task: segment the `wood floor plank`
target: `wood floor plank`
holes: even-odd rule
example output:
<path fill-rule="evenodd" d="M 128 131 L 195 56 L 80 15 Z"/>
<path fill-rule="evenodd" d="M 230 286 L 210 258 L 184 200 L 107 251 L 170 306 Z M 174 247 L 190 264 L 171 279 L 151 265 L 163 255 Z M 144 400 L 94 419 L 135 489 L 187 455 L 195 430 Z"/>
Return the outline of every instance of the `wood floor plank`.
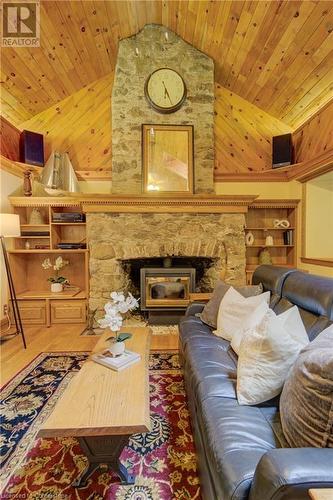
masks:
<path fill-rule="evenodd" d="M 86 326 L 83 324 L 74 324 L 70 325 L 55 325 L 48 328 L 35 326 L 25 327 L 25 334 L 27 342 L 27 350 L 23 349 L 22 341 L 19 335 L 3 343 L 0 348 L 0 359 L 1 363 L 0 376 L 1 387 L 6 383 L 42 352 L 63 351 L 91 351 L 97 342 L 99 337 L 89 336 L 84 337 L 80 335 Z M 178 335 L 165 335 L 152 335 L 151 346 L 151 350 L 170 350 L 174 351 L 178 350 Z"/>

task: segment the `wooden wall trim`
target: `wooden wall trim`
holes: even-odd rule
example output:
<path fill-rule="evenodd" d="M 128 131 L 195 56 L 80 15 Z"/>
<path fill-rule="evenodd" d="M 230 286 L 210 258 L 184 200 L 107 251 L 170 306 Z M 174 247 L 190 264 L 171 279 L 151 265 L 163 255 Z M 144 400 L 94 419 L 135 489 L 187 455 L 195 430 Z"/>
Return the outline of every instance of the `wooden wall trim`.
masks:
<path fill-rule="evenodd" d="M 261 171 L 261 172 L 227 173 L 216 173 L 214 176 L 214 181 L 217 182 L 288 182 L 289 180 L 288 176 L 286 171 L 276 171 L 271 169 L 269 170 Z"/>
<path fill-rule="evenodd" d="M 80 195 L 71 197 L 33 197 L 29 198 L 23 197 L 9 197 L 11 204 L 16 207 L 39 206 L 79 206 L 84 212 L 91 213 L 96 212 L 135 213 L 245 213 L 250 205 L 255 201 L 258 195 L 210 195 L 173 196 L 171 197 L 164 196 L 160 197 L 152 196 L 130 196 L 112 195 L 108 196 L 102 195 Z"/>
<path fill-rule="evenodd" d="M 319 266 L 328 267 L 333 267 L 333 259 L 316 258 L 312 258 L 302 257 L 300 259 L 302 263 L 305 263 Z"/>
<path fill-rule="evenodd" d="M 215 182 L 288 182 L 294 180 L 304 183 L 318 176 L 333 170 L 333 149 L 330 149 L 317 157 L 300 163 L 281 168 L 276 170 L 272 169 L 259 172 L 237 173 L 223 174 L 219 173 L 215 174 L 214 178 Z"/>
<path fill-rule="evenodd" d="M 15 176 L 23 178 L 25 171 L 30 170 L 33 174 L 38 175 L 42 172 L 42 167 L 14 161 L 9 159 L 2 155 L 0 157 L 0 169 L 10 173 Z"/>
<path fill-rule="evenodd" d="M 18 177 L 23 178 L 25 170 L 29 170 L 37 176 L 42 173 L 43 167 L 32 165 L 11 160 L 4 156 L 0 154 L 0 169 L 8 172 Z M 79 181 L 102 181 L 112 180 L 111 171 L 101 170 L 89 170 L 77 171 L 76 169 L 75 173 Z"/>
<path fill-rule="evenodd" d="M 270 199 L 256 199 L 251 206 L 251 208 L 293 208 L 297 207 L 301 200 L 299 199 L 274 199 L 276 200 Z"/>
<path fill-rule="evenodd" d="M 303 183 L 308 181 L 323 174 L 333 170 L 333 149 L 329 149 L 331 150 L 325 152 L 318 157 L 293 165 L 291 170 L 287 174 L 289 180 L 297 180 Z"/>

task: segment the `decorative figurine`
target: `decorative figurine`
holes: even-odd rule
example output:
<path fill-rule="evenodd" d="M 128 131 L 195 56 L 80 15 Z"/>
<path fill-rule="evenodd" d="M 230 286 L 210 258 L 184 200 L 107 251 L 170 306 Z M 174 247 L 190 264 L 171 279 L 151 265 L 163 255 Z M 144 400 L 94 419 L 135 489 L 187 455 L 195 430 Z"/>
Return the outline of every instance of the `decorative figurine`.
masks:
<path fill-rule="evenodd" d="M 265 241 L 265 245 L 268 246 L 272 246 L 274 245 L 274 241 L 272 236 L 271 235 L 267 235 Z"/>
<path fill-rule="evenodd" d="M 289 221 L 285 219 L 279 220 L 280 219 L 275 219 L 273 222 L 273 227 L 275 228 L 279 228 L 286 229 L 290 227 L 290 223 Z"/>
<path fill-rule="evenodd" d="M 32 187 L 31 174 L 32 174 L 31 170 L 26 170 L 24 171 L 24 175 L 23 188 L 24 196 L 32 196 Z"/>
<path fill-rule="evenodd" d="M 259 252 L 259 263 L 260 265 L 267 264 L 272 264 L 272 260 L 271 255 L 268 249 L 266 247 Z"/>
<path fill-rule="evenodd" d="M 246 245 L 248 246 L 252 246 L 254 243 L 254 237 L 253 233 L 249 232 L 246 235 L 245 239 L 246 241 Z"/>
<path fill-rule="evenodd" d="M 41 213 L 39 209 L 37 208 L 33 208 L 30 215 L 29 220 L 29 224 L 32 225 L 40 225 L 44 224 L 44 221 Z"/>

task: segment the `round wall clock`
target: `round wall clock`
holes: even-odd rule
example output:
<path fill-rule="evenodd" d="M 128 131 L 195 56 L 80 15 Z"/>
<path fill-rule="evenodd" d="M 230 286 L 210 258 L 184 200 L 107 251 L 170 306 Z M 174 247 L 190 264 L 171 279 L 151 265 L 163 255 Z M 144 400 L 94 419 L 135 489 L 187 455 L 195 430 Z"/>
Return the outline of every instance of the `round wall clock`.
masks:
<path fill-rule="evenodd" d="M 182 77 L 176 71 L 169 68 L 160 68 L 152 73 L 147 79 L 145 86 L 145 95 L 148 101 L 155 110 L 161 113 L 171 113 L 177 111 L 185 101 L 187 92 L 185 83 Z"/>

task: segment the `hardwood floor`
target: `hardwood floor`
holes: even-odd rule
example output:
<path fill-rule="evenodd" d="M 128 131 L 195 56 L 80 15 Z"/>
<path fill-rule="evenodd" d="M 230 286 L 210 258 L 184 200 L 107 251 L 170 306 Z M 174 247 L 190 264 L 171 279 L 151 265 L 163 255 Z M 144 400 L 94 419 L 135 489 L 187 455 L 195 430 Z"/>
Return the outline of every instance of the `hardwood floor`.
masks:
<path fill-rule="evenodd" d="M 27 350 L 23 348 L 22 340 L 20 336 L 15 337 L 2 343 L 0 356 L 1 364 L 1 387 L 21 370 L 41 352 L 58 351 L 90 351 L 98 341 L 98 337 L 86 337 L 80 336 L 85 327 L 84 323 L 72 325 L 55 325 L 48 328 L 35 326 L 25 327 L 25 335 L 27 343 Z M 178 350 L 178 335 L 152 335 L 151 350 Z"/>

